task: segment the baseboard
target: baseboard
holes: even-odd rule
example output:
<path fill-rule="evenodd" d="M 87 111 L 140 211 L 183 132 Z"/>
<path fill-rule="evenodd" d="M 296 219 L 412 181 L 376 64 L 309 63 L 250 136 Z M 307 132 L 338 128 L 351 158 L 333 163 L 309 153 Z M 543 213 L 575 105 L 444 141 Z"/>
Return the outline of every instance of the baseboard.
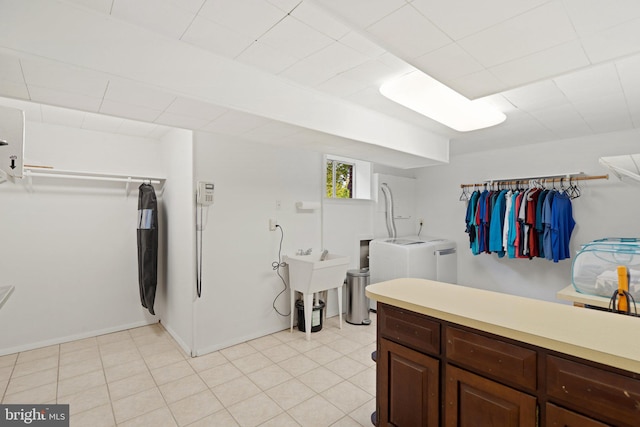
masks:
<path fill-rule="evenodd" d="M 150 322 L 146 320 L 98 330 L 91 331 L 60 337 L 50 339 L 8 348 L 0 349 L 0 356 L 22 352 L 44 347 L 61 344 L 82 339 L 89 338 L 111 333 L 149 325 L 157 323 L 157 321 Z"/>

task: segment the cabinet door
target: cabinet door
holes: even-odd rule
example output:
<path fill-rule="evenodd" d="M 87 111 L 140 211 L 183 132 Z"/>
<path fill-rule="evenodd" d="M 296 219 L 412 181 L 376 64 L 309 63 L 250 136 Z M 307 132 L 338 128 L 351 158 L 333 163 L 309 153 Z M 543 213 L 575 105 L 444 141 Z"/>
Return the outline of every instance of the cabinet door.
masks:
<path fill-rule="evenodd" d="M 453 427 L 535 427 L 537 419 L 536 398 L 511 388 L 450 365 L 446 365 L 446 383 L 445 426 Z"/>
<path fill-rule="evenodd" d="M 565 409 L 549 403 L 546 403 L 546 427 L 609 427 L 609 425 L 600 422 L 587 417 Z"/>
<path fill-rule="evenodd" d="M 425 427 L 437 427 L 439 423 L 439 361 L 423 354 L 388 340 L 381 338 L 377 364 L 378 398 L 378 425 L 404 427 L 416 426 Z"/>

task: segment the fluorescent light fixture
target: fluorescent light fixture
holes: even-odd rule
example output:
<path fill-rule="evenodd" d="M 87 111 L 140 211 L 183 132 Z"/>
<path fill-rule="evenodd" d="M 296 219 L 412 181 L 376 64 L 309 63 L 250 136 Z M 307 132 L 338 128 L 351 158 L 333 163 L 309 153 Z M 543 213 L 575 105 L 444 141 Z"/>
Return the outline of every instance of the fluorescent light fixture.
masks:
<path fill-rule="evenodd" d="M 503 122 L 506 118 L 505 114 L 499 111 L 494 107 L 480 100 L 472 101 L 426 74 L 420 71 L 414 71 L 382 85 L 380 89 L 381 94 L 393 101 L 441 123 L 455 130 L 465 132 L 490 127 Z"/>

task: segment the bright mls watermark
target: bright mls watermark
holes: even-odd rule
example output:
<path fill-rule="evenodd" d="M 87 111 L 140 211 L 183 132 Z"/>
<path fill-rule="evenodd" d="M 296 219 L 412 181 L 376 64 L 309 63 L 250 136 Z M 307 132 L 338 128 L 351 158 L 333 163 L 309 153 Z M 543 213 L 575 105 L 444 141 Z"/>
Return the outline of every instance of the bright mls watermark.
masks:
<path fill-rule="evenodd" d="M 0 427 L 28 426 L 49 427 L 69 427 L 69 404 L 35 405 L 4 404 L 0 406 Z"/>

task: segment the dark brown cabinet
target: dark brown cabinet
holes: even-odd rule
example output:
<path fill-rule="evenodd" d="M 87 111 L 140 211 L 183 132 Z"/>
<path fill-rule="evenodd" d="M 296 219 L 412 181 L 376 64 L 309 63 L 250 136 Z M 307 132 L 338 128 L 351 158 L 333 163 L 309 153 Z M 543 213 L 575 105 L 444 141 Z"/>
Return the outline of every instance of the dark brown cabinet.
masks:
<path fill-rule="evenodd" d="M 569 410 L 562 408 L 550 403 L 547 403 L 546 408 L 546 427 L 611 427 L 607 424 L 605 424 Z"/>
<path fill-rule="evenodd" d="M 414 426 L 475 427 L 604 427 L 608 426 L 633 427 L 640 425 L 640 375 L 587 361 L 553 351 L 385 304 L 378 304 L 377 389 L 377 426 L 410 427 Z"/>
<path fill-rule="evenodd" d="M 379 399 L 383 403 L 379 405 L 378 420 L 380 426 L 414 426 L 437 427 L 439 423 L 439 360 L 383 338 L 380 341 L 378 357 Z"/>
<path fill-rule="evenodd" d="M 536 398 L 475 374 L 451 365 L 446 365 L 446 398 L 445 413 L 446 427 L 535 427 L 537 402 Z"/>

